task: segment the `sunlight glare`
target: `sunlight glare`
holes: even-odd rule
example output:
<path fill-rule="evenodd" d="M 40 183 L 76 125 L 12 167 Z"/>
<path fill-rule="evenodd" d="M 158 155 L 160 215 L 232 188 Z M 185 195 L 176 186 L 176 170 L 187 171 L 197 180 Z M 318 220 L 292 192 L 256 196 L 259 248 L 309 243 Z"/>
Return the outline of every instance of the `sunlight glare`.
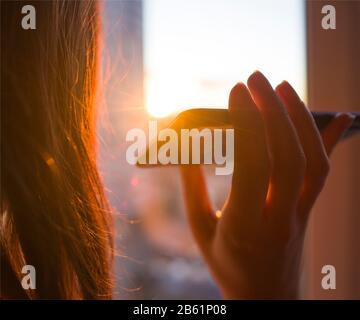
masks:
<path fill-rule="evenodd" d="M 274 86 L 286 79 L 293 85 L 305 102 L 306 100 L 304 5 L 301 0 L 279 0 L 274 2 L 265 0 L 241 1 L 232 0 L 218 1 L 199 0 L 195 1 L 173 0 L 145 0 L 144 50 L 145 84 L 145 101 L 147 110 L 153 117 L 164 117 L 192 107 L 227 107 L 229 91 L 239 81 L 245 82 L 254 70 L 261 70 Z"/>

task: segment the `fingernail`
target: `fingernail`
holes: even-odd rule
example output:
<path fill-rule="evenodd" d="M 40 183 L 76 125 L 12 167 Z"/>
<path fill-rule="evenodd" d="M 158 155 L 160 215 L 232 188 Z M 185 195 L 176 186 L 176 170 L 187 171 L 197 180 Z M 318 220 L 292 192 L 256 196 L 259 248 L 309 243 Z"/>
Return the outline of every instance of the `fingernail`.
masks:
<path fill-rule="evenodd" d="M 268 80 L 266 78 L 260 71 L 256 70 L 250 75 L 250 76 L 247 83 L 251 85 L 252 84 L 257 85 L 261 85 L 268 82 Z"/>
<path fill-rule="evenodd" d="M 344 113 L 351 119 L 354 120 L 356 117 L 357 116 L 349 112 L 348 113 Z"/>
<path fill-rule="evenodd" d="M 230 94 L 230 96 L 232 96 L 236 94 L 240 94 L 238 93 L 242 92 L 247 89 L 245 84 L 241 82 L 239 82 L 231 89 Z"/>
<path fill-rule="evenodd" d="M 251 75 L 250 77 L 256 78 L 258 79 L 260 78 L 264 78 L 264 76 L 259 70 L 255 70 Z"/>
<path fill-rule="evenodd" d="M 336 118 L 343 117 L 341 118 L 346 118 L 350 121 L 351 119 L 351 122 L 357 117 L 353 114 L 349 112 L 340 112 L 336 114 L 335 117 Z"/>
<path fill-rule="evenodd" d="M 280 92 L 280 93 L 286 97 L 288 96 L 289 84 L 286 80 L 283 80 L 277 87 L 277 88 Z"/>
<path fill-rule="evenodd" d="M 246 88 L 246 86 L 243 82 L 240 82 L 236 83 L 236 85 L 232 88 L 237 89 L 242 89 Z"/>
<path fill-rule="evenodd" d="M 356 116 L 350 113 L 342 113 L 341 116 L 346 116 L 347 120 L 347 121 L 344 125 L 344 135 L 346 131 L 346 130 L 350 128 L 352 125 Z"/>

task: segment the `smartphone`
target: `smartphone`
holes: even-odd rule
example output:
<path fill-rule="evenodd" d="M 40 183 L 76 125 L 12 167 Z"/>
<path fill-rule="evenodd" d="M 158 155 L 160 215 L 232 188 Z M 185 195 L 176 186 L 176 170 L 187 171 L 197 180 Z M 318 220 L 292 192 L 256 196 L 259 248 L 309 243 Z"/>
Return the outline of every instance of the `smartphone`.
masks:
<path fill-rule="evenodd" d="M 171 129 L 181 137 L 180 132 L 184 129 L 202 129 L 207 128 L 213 131 L 216 129 L 226 131 L 226 129 L 232 128 L 229 114 L 227 109 L 203 108 L 196 108 L 183 111 L 172 121 L 168 124 L 167 129 Z M 156 161 L 149 161 L 151 154 L 155 154 L 167 142 L 156 139 L 155 141 L 150 141 L 145 151 L 138 158 L 143 160 L 137 162 L 137 165 L 141 167 L 149 167 L 158 166 L 163 164 Z M 324 129 L 337 114 L 336 112 L 311 112 L 312 115 L 317 126 L 320 130 Z M 343 138 L 347 138 L 360 131 L 360 113 L 354 113 L 355 118 L 350 128 L 344 133 Z M 206 161 L 208 151 L 202 144 L 202 149 L 199 156 L 201 164 L 209 164 L 213 162 L 209 161 Z M 224 154 L 227 145 L 226 134 L 222 134 L 221 152 Z M 182 149 L 183 142 L 178 142 L 177 147 L 177 156 L 182 152 Z M 186 148 L 188 148 L 190 158 L 193 156 L 191 152 L 192 148 L 191 145 L 187 145 Z M 175 161 L 174 162 L 164 163 L 167 165 L 178 164 L 182 161 Z"/>

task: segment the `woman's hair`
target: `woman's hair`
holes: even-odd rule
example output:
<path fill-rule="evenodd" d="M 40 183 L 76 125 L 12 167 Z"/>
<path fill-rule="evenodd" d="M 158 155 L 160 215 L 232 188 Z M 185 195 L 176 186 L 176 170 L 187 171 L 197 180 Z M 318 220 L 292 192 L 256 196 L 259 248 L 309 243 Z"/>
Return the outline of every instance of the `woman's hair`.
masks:
<path fill-rule="evenodd" d="M 21 272 L 24 265 L 33 265 L 36 271 L 36 290 L 23 290 L 29 298 L 52 299 L 69 299 L 73 298 L 96 299 L 111 298 L 112 284 L 112 242 L 111 215 L 96 165 L 95 117 L 99 24 L 99 8 L 95 1 L 32 1 L 36 14 L 36 29 L 23 30 L 21 21 L 24 16 L 20 11 L 26 3 L 19 1 L 1 1 L 1 221 L 1 250 L 19 284 L 24 276 Z"/>

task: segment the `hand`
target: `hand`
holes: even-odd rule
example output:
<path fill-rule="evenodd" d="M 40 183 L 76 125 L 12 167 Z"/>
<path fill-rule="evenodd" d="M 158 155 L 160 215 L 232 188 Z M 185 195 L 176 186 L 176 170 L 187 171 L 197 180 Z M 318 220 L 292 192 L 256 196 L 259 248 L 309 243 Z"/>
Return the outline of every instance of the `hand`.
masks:
<path fill-rule="evenodd" d="M 281 83 L 274 91 L 265 77 L 259 72 L 254 72 L 247 81 L 248 88 L 242 83 L 237 84 L 231 91 L 229 101 L 229 110 L 235 131 L 235 143 L 234 170 L 230 194 L 221 212 L 221 218 L 216 217 L 207 193 L 205 180 L 200 166 L 182 166 L 181 170 L 189 222 L 195 238 L 206 261 L 225 298 L 238 299 L 292 299 L 297 297 L 298 291 L 300 265 L 305 231 L 310 211 L 325 182 L 329 169 L 329 155 L 353 120 L 349 114 L 340 114 L 320 134 L 309 111 L 291 86 L 286 82 Z"/>

